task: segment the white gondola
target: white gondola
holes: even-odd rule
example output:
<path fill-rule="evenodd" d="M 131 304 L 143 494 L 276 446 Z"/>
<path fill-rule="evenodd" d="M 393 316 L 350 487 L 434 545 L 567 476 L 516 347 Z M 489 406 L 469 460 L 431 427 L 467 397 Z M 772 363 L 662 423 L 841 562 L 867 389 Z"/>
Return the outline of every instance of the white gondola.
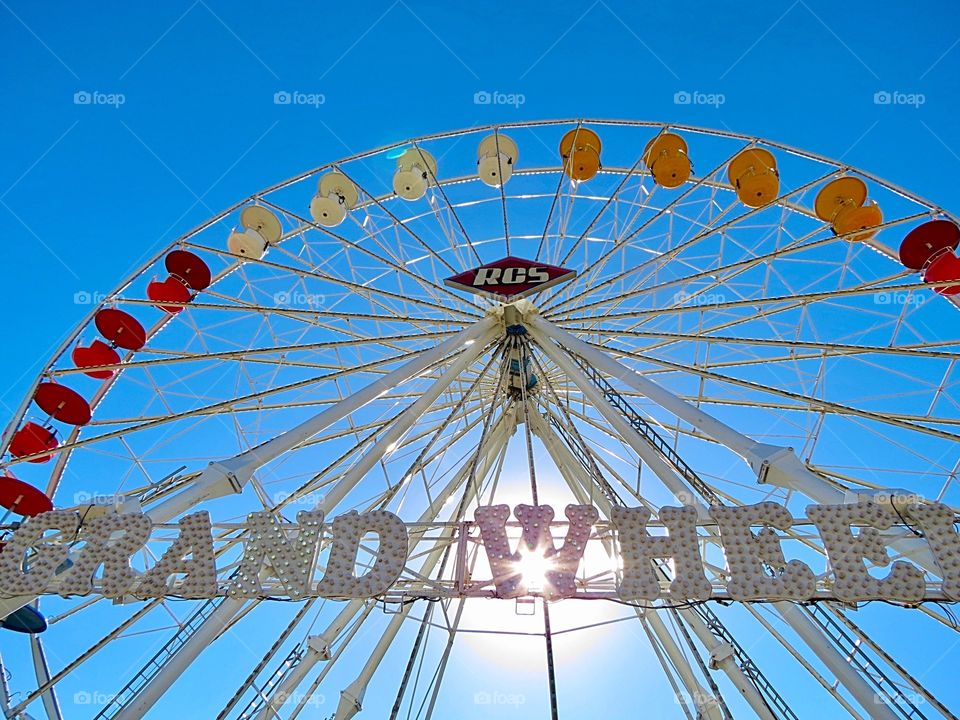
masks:
<path fill-rule="evenodd" d="M 516 142 L 504 134 L 496 133 L 486 137 L 479 143 L 477 170 L 479 179 L 487 185 L 497 188 L 509 181 L 514 172 L 519 154 Z"/>
<path fill-rule="evenodd" d="M 310 215 L 316 223 L 325 227 L 334 227 L 343 222 L 349 211 L 355 207 L 359 198 L 358 190 L 352 181 L 340 172 L 332 172 L 322 176 L 318 184 L 318 192 L 310 203 Z"/>
<path fill-rule="evenodd" d="M 247 258 L 260 259 L 265 255 L 268 248 L 280 241 L 282 234 L 282 227 L 279 220 L 273 212 L 261 206 L 250 205 L 241 212 L 240 221 L 242 229 L 232 231 L 228 238 L 227 247 L 230 252 Z"/>
<path fill-rule="evenodd" d="M 428 152 L 419 148 L 409 148 L 397 159 L 397 167 L 393 180 L 393 188 L 395 193 L 403 199 L 411 201 L 419 199 L 424 196 L 428 187 L 436 181 L 437 163 L 434 157 Z"/>

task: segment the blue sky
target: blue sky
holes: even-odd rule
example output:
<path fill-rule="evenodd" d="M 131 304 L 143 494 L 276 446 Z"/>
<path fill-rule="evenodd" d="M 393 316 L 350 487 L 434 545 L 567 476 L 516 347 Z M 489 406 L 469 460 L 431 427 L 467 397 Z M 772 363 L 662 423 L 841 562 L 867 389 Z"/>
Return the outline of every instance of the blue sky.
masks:
<path fill-rule="evenodd" d="M 957 99 L 960 48 L 956 3 L 932 2 L 921 12 L 901 2 L 876 2 L 857 10 L 818 0 L 753 4 L 748 11 L 722 12 L 713 2 L 629 3 L 619 2 L 485 3 L 219 3 L 210 1 L 100 5 L 0 0 L 3 108 L 0 118 L 0 222 L 6 240 L 2 279 L 7 289 L 7 352 L 0 354 L 0 410 L 12 413 L 32 379 L 62 338 L 92 309 L 85 299 L 109 292 L 146 259 L 215 212 L 259 190 L 311 167 L 379 145 L 441 130 L 519 119 L 610 117 L 679 122 L 751 134 L 808 149 L 869 171 L 955 212 L 960 208 L 960 117 Z M 502 677 L 488 685 L 514 691 Z"/>
<path fill-rule="evenodd" d="M 308 167 L 404 137 L 501 120 L 589 116 L 655 119 L 731 129 L 794 144 L 877 173 L 947 208 L 957 208 L 956 172 L 960 169 L 960 119 L 956 112 L 956 6 L 938 2 L 921 15 L 899 2 L 872 3 L 870 11 L 839 13 L 831 2 L 770 3 L 751 13 L 722 13 L 712 3 L 612 4 L 558 3 L 545 13 L 538 4 L 495 3 L 478 8 L 444 3 L 290 4 L 268 11 L 253 3 L 183 3 L 147 6 L 124 4 L 105 9 L 4 3 L 2 79 L 6 110 L 0 118 L 4 162 L 0 168 L 0 214 L 7 239 L 7 292 L 32 310 L 7 317 L 7 331 L 26 351 L 7 355 L 0 399 L 13 403 L 52 345 L 90 309 L 73 303 L 75 292 L 108 292 L 141 261 L 222 207 Z M 274 94 L 282 91 L 323 94 L 323 105 L 275 105 Z M 523 105 L 476 105 L 473 96 L 484 90 L 523 95 Z M 123 105 L 74 105 L 77 92 L 123 94 Z M 875 105 L 876 92 L 923 94 L 923 105 Z M 676 92 L 723 95 L 723 105 L 675 104 Z"/>

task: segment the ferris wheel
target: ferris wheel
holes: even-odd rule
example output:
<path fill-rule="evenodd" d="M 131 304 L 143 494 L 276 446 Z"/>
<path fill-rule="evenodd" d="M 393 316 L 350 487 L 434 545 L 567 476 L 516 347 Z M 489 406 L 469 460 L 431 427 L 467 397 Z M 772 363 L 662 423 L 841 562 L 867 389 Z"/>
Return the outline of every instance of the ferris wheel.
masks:
<path fill-rule="evenodd" d="M 902 635 L 937 638 L 948 662 L 960 626 L 945 597 L 903 607 L 846 601 L 831 594 L 831 567 L 816 530 L 800 523 L 785 532 L 791 551 L 814 568 L 820 594 L 813 602 L 679 601 L 623 602 L 614 591 L 624 571 L 609 524 L 620 508 L 743 506 L 772 500 L 800 517 L 809 504 L 873 503 L 899 514 L 889 546 L 871 572 L 906 558 L 936 578 L 909 544 L 918 533 L 901 513 L 907 500 L 960 507 L 957 300 L 960 295 L 960 234 L 955 217 L 881 178 L 784 144 L 726 132 L 652 122 L 565 120 L 479 127 L 420 137 L 334 161 L 258 192 L 183 236 L 110 292 L 52 357 L 5 428 L 0 495 L 3 541 L 26 519 L 53 509 L 75 511 L 82 522 L 142 511 L 154 523 L 150 541 L 132 557 L 135 574 L 157 562 L 188 513 L 209 512 L 220 590 L 204 600 L 176 591 L 149 598 L 63 591 L 0 598 L 3 630 L 0 700 L 6 718 L 214 717 L 224 719 L 502 717 L 519 710 L 532 717 L 635 717 L 607 697 L 677 718 L 803 717 L 953 718 L 957 691 L 925 682 Z M 402 518 L 410 537 L 404 570 L 389 590 L 366 599 L 282 598 L 266 578 L 257 597 L 231 595 L 250 513 L 265 511 L 281 522 L 318 509 L 328 516 L 385 510 Z M 519 562 L 517 591 L 503 594 L 483 545 L 481 509 L 498 504 L 597 508 L 569 598 L 551 597 L 549 559 L 532 553 Z M 720 592 L 731 575 L 707 521 L 697 525 L 707 579 Z M 366 538 L 357 563 L 369 569 L 379 549 Z M 665 588 L 678 568 L 666 561 L 658 567 Z M 510 544 L 520 537 L 519 522 L 507 522 Z"/>

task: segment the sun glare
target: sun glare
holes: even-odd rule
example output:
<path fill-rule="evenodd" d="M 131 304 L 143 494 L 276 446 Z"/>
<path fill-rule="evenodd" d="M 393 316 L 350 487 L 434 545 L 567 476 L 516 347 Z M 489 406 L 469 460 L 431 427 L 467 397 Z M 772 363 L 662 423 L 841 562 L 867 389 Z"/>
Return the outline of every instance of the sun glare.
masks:
<path fill-rule="evenodd" d="M 546 583 L 546 575 L 553 567 L 553 561 L 543 556 L 542 550 L 538 548 L 522 554 L 520 559 L 516 564 L 516 568 L 520 573 L 529 592 L 542 592 Z"/>

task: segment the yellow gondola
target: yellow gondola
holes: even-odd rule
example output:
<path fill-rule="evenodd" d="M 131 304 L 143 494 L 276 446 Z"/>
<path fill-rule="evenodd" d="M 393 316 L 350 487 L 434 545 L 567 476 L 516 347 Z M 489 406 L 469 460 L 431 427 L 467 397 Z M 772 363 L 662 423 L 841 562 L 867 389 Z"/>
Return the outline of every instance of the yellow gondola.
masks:
<path fill-rule="evenodd" d="M 736 155 L 728 166 L 728 179 L 735 189 L 740 200 L 745 205 L 752 208 L 761 207 L 775 200 L 779 192 L 779 176 L 775 158 L 771 152 L 762 148 L 749 148 Z"/>
<path fill-rule="evenodd" d="M 838 235 L 843 235 L 854 241 L 863 241 L 872 238 L 876 233 L 876 227 L 884 222 L 882 212 L 876 202 L 867 200 L 867 186 L 861 179 L 850 176 L 844 176 L 827 183 L 820 191 L 815 199 L 814 208 L 816 215 L 823 221 L 831 223 L 834 232 Z"/>
<path fill-rule="evenodd" d="M 602 145 L 600 138 L 594 131 L 583 127 L 577 127 L 565 134 L 560 143 L 560 154 L 563 159 L 564 172 L 572 179 L 578 181 L 585 181 L 594 177 L 601 168 L 600 156 Z"/>
<path fill-rule="evenodd" d="M 669 189 L 678 187 L 688 180 L 692 171 L 692 166 L 687 153 L 687 143 L 680 135 L 665 132 L 657 136 L 648 142 L 644 150 L 643 159 L 657 184 Z"/>

